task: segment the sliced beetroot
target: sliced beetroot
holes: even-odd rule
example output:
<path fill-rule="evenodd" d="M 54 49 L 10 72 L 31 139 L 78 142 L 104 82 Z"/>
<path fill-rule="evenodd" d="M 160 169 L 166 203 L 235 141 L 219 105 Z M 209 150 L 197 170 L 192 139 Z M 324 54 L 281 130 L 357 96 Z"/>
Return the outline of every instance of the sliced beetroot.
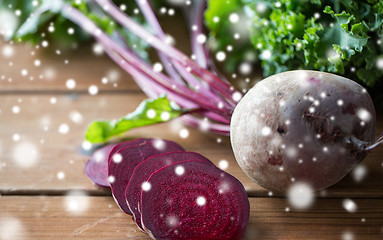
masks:
<path fill-rule="evenodd" d="M 141 138 L 136 138 L 138 139 L 128 140 L 130 141 L 125 141 L 114 146 L 116 147 L 112 148 L 109 154 L 108 158 L 108 162 L 112 159 L 113 155 L 119 151 L 121 149 L 125 147 L 133 146 L 138 145 L 142 143 L 144 143 L 148 141 L 150 141 L 153 139 Z"/>
<path fill-rule="evenodd" d="M 100 186 L 107 187 L 111 186 L 110 185 L 108 179 L 108 158 L 110 151 L 118 144 L 111 144 L 103 147 L 97 150 L 92 154 L 90 158 L 86 163 L 85 168 L 85 172 L 88 177 L 92 180 L 92 182 Z"/>
<path fill-rule="evenodd" d="M 150 176 L 142 192 L 140 205 L 142 225 L 147 233 L 156 239 L 240 239 L 244 234 L 249 218 L 249 203 L 246 192 L 243 186 L 236 178 L 205 162 L 192 160 L 182 163 L 176 163 L 163 168 L 157 171 Z"/>
<path fill-rule="evenodd" d="M 137 145 L 120 148 L 117 152 L 109 156 L 113 156 L 109 159 L 108 176 L 113 196 L 116 202 L 121 209 L 123 211 L 128 214 L 132 214 L 130 211 L 125 199 L 125 189 L 128 184 L 132 174 L 136 166 L 141 162 L 153 155 L 169 152 L 180 151 L 184 151 L 184 149 L 173 141 L 162 140 L 148 139 L 143 142 L 141 142 Z"/>
<path fill-rule="evenodd" d="M 189 160 L 197 160 L 205 162 L 214 166 L 212 162 L 203 156 L 194 152 L 190 152 L 180 151 L 178 152 L 172 152 L 155 155 L 148 158 L 136 166 L 128 184 L 126 188 L 125 195 L 126 201 L 132 213 L 138 227 L 143 230 L 141 223 L 141 215 L 138 206 L 140 202 L 142 187 L 143 183 L 147 181 L 151 174 L 162 168 L 175 163 L 183 162 Z"/>

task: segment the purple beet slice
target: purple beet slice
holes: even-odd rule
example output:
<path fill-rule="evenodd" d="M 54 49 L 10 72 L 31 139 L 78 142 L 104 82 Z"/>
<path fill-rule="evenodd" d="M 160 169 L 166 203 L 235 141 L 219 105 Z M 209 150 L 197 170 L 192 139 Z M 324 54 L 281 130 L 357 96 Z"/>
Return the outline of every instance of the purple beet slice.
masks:
<path fill-rule="evenodd" d="M 197 161 L 186 161 L 188 162 L 172 164 L 153 173 L 149 178 L 142 192 L 140 205 L 142 225 L 147 233 L 152 237 L 156 239 L 232 239 L 240 239 L 244 234 L 249 218 L 249 203 L 246 192 L 243 186 L 237 179 L 221 170 L 205 162 Z"/>
<path fill-rule="evenodd" d="M 88 177 L 92 180 L 92 182 L 100 186 L 105 187 L 110 187 L 110 185 L 108 179 L 108 158 L 110 151 L 118 144 L 109 144 L 97 150 L 92 154 L 90 158 L 86 163 L 85 168 L 85 172 Z"/>
<path fill-rule="evenodd" d="M 116 153 L 121 149 L 125 147 L 138 145 L 146 142 L 151 140 L 153 139 L 145 138 L 136 138 L 138 139 L 128 140 L 130 141 L 125 141 L 114 146 L 116 147 L 112 148 L 109 154 L 108 159 L 108 163 L 112 158 L 115 153 Z"/>
<path fill-rule="evenodd" d="M 140 138 L 136 139 L 117 144 L 117 143 L 107 145 L 95 151 L 90 158 L 86 163 L 85 168 L 85 172 L 88 177 L 96 184 L 103 187 L 111 187 L 108 178 L 108 166 L 110 154 L 116 152 L 123 147 L 136 145 L 153 139 L 146 139 Z"/>
<path fill-rule="evenodd" d="M 141 215 L 138 206 L 140 202 L 142 187 L 143 183 L 147 181 L 151 174 L 162 168 L 175 163 L 183 162 L 189 160 L 196 160 L 203 161 L 214 166 L 212 162 L 203 156 L 194 152 L 181 151 L 177 152 L 172 152 L 155 155 L 148 158 L 142 162 L 138 164 L 135 168 L 128 184 L 125 191 L 125 198 L 130 210 L 132 213 L 138 227 L 143 230 L 141 223 Z"/>
<path fill-rule="evenodd" d="M 180 146 L 174 142 L 165 140 L 158 140 L 150 139 L 136 145 L 120 148 L 117 152 L 113 154 L 109 161 L 108 173 L 108 177 L 110 184 L 113 196 L 120 209 L 126 213 L 132 215 L 126 202 L 125 197 L 125 190 L 130 180 L 132 174 L 135 168 L 138 164 L 146 159 L 150 156 L 168 152 L 181 151 L 185 150 Z"/>

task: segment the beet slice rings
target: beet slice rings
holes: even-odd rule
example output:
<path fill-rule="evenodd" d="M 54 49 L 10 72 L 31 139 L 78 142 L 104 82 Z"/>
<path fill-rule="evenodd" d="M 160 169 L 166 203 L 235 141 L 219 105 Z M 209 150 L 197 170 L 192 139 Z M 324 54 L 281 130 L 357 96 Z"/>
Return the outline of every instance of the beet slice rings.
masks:
<path fill-rule="evenodd" d="M 85 171 L 89 178 L 96 184 L 102 186 L 110 186 L 115 200 L 120 209 L 126 213 L 132 215 L 138 227 L 155 239 L 241 239 L 244 235 L 249 219 L 250 206 L 245 189 L 239 180 L 218 168 L 208 159 L 198 153 L 186 151 L 176 143 L 166 140 L 140 138 L 118 144 L 106 146 L 96 151 L 86 164 Z"/>

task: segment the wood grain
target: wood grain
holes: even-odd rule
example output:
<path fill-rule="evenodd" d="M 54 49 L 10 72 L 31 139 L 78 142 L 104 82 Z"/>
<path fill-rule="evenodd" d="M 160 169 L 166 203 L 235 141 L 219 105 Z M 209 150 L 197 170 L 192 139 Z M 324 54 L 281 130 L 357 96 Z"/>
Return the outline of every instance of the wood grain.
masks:
<path fill-rule="evenodd" d="M 131 217 L 121 212 L 116 205 L 111 197 L 91 197 L 91 196 L 72 198 L 68 195 L 55 197 L 41 196 L 6 196 L 0 197 L 0 228 L 12 224 L 20 226 L 15 232 L 17 239 L 131 239 L 151 239 L 136 227 Z M 355 199 L 359 211 L 351 214 L 342 208 L 342 199 L 318 199 L 310 209 L 303 211 L 299 211 L 292 208 L 287 213 L 286 208 L 289 204 L 284 198 L 250 198 L 251 207 L 250 220 L 245 239 L 259 240 L 263 239 L 267 240 L 284 239 L 288 240 L 299 239 L 317 239 L 330 240 L 334 239 L 374 240 L 383 238 L 383 201 L 374 199 Z M 80 207 L 75 211 L 71 211 L 75 202 Z M 350 234 L 352 238 L 347 238 Z M 8 231 L 12 231 L 11 227 Z"/>
<path fill-rule="evenodd" d="M 82 147 L 84 133 L 90 122 L 96 119 L 111 119 L 119 117 L 134 110 L 145 97 L 130 76 L 124 72 L 105 55 L 97 56 L 92 51 L 93 43 L 81 45 L 76 49 L 65 50 L 52 45 L 45 49 L 19 44 L 10 45 L 0 40 L 0 50 L 11 46 L 14 52 L 13 56 L 0 56 L 0 236 L 0 240 L 7 239 L 128 239 L 146 240 L 148 236 L 138 230 L 130 217 L 119 210 L 107 189 L 101 189 L 93 185 L 83 172 L 84 165 L 91 151 L 86 151 Z M 332 187 L 317 193 L 313 206 L 305 210 L 295 210 L 286 199 L 275 193 L 270 193 L 249 179 L 237 165 L 232 152 L 229 138 L 203 133 L 198 130 L 185 127 L 179 120 L 168 123 L 133 130 L 126 134 L 126 138 L 147 137 L 156 137 L 178 141 L 186 150 L 199 152 L 210 159 L 217 165 L 224 159 L 229 163 L 228 172 L 236 177 L 244 184 L 249 196 L 251 206 L 250 221 L 245 239 L 296 240 L 317 239 L 330 240 L 334 239 L 347 240 L 383 239 L 383 147 L 378 148 L 370 153 L 362 164 L 367 170 L 367 175 L 358 182 L 352 173 Z M 190 53 L 187 42 L 187 27 L 176 28 L 174 18 L 161 19 L 166 31 L 176 38 L 176 46 L 185 52 Z M 352 213 L 347 212 L 342 205 L 344 200 L 350 198 L 357 204 L 357 211 Z M 96 85 L 100 90 L 98 95 L 90 96 L 87 92 L 90 85 Z M 183 139 L 178 135 L 181 128 L 189 129 L 189 138 Z M 69 79 L 74 79 L 76 83 L 75 89 L 68 89 L 65 82 Z M 378 118 L 378 132 L 383 131 L 383 113 Z M 63 124 L 69 126 L 69 131 L 63 134 L 58 131 Z M 100 82 L 103 77 L 108 77 L 108 84 Z M 35 60 L 40 60 L 40 66 L 34 66 Z M 83 196 L 72 198 L 72 194 L 82 194 Z M 21 74 L 23 69 L 27 70 L 26 77 Z M 60 54 L 54 53 L 60 49 Z"/>
<path fill-rule="evenodd" d="M 84 44 L 75 49 L 62 50 L 60 55 L 55 54 L 57 48 L 52 46 L 47 49 L 37 49 L 31 46 L 23 44 L 15 44 L 11 45 L 0 40 L 0 50 L 7 46 L 13 47 L 14 56 L 6 57 L 0 57 L 0 92 L 2 93 L 11 91 L 44 92 L 64 91 L 69 92 L 87 91 L 90 85 L 94 85 L 98 86 L 100 90 L 108 91 L 112 90 L 127 91 L 140 91 L 133 79 L 105 55 L 99 56 L 94 54 L 92 50 L 93 43 Z M 76 85 L 74 89 L 68 89 L 65 82 L 69 79 L 75 79 Z M 107 77 L 109 81 L 107 84 L 102 83 L 102 77 Z M 20 73 L 24 68 L 28 73 L 25 77 Z M 35 67 L 34 63 L 37 59 L 40 61 L 40 65 Z"/>
<path fill-rule="evenodd" d="M 2 135 L 0 142 L 1 149 L 0 162 L 0 193 L 5 194 L 42 191 L 46 193 L 62 191 L 69 189 L 81 189 L 96 192 L 100 194 L 110 194 L 92 185 L 84 173 L 83 169 L 89 153 L 82 149 L 85 131 L 90 122 L 96 119 L 113 119 L 132 111 L 146 97 L 140 93 L 131 93 L 129 94 L 102 94 L 95 96 L 90 96 L 85 94 L 75 95 L 62 94 L 58 95 L 18 95 L 0 96 L 0 131 Z M 167 123 L 133 130 L 126 135 L 130 138 L 143 137 L 157 137 L 176 141 L 189 151 L 196 151 L 209 158 L 217 165 L 222 160 L 228 161 L 229 165 L 227 171 L 239 179 L 245 186 L 250 196 L 268 196 L 269 192 L 259 186 L 247 177 L 239 167 L 234 158 L 228 138 L 200 132 L 196 129 L 187 128 L 190 134 L 188 138 L 184 139 L 179 136 L 179 130 L 186 127 L 178 120 Z M 363 163 L 369 172 L 362 181 L 357 183 L 351 174 L 333 187 L 318 193 L 318 197 L 343 197 L 347 196 L 360 197 L 383 197 L 383 182 L 381 177 L 383 173 L 383 148 L 378 148 L 369 155 Z M 68 133 L 60 134 L 59 129 L 62 124 L 68 125 L 69 129 Z M 74 111 L 82 116 L 81 121 L 70 118 Z M 15 106 L 19 106 L 20 112 L 15 114 L 11 111 Z M 58 173 L 66 175 L 64 179 L 58 178 Z M 20 140 L 14 141 L 15 134 L 19 136 Z M 51 103 L 52 98 L 56 98 L 56 104 Z M 17 150 L 20 145 L 23 152 Z M 378 130 L 383 130 L 380 124 Z M 222 140 L 219 144 L 216 139 Z M 31 153 L 34 149 L 37 153 Z"/>

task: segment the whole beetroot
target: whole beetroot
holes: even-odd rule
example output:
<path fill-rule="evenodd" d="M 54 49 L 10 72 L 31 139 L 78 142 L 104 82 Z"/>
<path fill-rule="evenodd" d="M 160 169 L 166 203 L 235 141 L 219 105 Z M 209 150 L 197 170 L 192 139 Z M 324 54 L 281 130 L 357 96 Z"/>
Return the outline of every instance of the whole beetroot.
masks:
<path fill-rule="evenodd" d="M 367 151 L 377 145 L 379 140 L 374 141 L 376 117 L 373 103 L 368 93 L 363 87 L 351 80 L 335 75 L 321 72 L 301 70 L 286 72 L 269 77 L 256 84 L 243 98 L 239 103 L 233 113 L 230 132 L 232 145 L 236 160 L 247 175 L 260 185 L 273 191 L 284 192 L 296 181 L 306 182 L 315 190 L 326 188 L 341 180 L 355 165 L 363 160 Z"/>

